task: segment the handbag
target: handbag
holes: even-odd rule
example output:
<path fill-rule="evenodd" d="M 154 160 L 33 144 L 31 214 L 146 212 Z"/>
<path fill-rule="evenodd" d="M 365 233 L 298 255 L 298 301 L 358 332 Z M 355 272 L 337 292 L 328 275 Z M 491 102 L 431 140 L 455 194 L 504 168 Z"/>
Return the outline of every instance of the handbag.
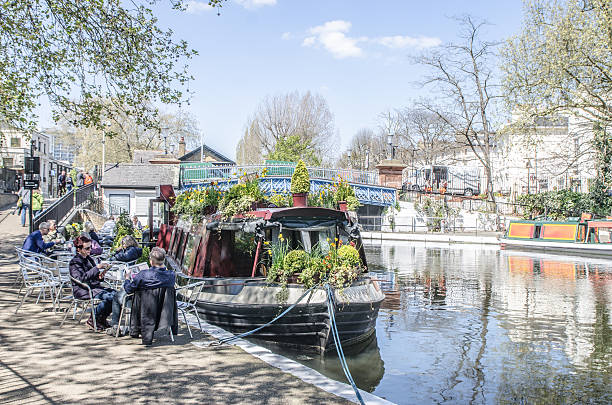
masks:
<path fill-rule="evenodd" d="M 22 197 L 19 197 L 17 203 L 17 208 L 22 208 L 23 204 Z"/>

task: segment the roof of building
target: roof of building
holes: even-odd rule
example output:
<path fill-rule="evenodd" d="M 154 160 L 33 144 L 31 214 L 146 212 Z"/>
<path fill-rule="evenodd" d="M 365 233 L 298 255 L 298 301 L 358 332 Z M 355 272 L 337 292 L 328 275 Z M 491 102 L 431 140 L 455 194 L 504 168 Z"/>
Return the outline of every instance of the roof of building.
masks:
<path fill-rule="evenodd" d="M 235 162 L 222 154 L 205 145 L 203 145 L 204 154 L 207 156 L 211 156 L 215 158 L 218 162 L 225 162 L 235 164 Z M 200 150 L 203 147 L 201 146 L 193 150 L 178 158 L 181 161 L 188 161 L 190 157 L 197 154 L 198 155 L 201 153 Z"/>
<path fill-rule="evenodd" d="M 132 163 L 149 163 L 149 161 L 154 159 L 157 155 L 163 155 L 165 151 L 157 150 L 134 150 L 133 155 L 133 159 Z"/>
<path fill-rule="evenodd" d="M 178 165 L 161 165 L 145 163 L 144 164 L 136 163 L 121 163 L 106 169 L 102 183 L 102 187 L 113 188 L 134 188 L 132 189 L 145 188 L 149 189 L 164 184 L 171 184 L 178 187 L 179 177 L 179 169 Z"/>

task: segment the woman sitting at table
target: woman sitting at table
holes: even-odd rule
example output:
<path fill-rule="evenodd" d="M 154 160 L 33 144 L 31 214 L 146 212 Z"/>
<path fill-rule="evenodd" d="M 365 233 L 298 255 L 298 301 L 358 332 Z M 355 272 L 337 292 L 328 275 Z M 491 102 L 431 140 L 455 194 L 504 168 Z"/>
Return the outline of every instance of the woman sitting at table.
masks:
<path fill-rule="evenodd" d="M 101 246 L 101 242 L 99 237 L 95 231 L 93 224 L 89 221 L 86 221 L 83 225 L 83 231 L 87 233 L 89 238 L 95 241 Z"/>
<path fill-rule="evenodd" d="M 123 247 L 108 259 L 112 261 L 131 262 L 137 260 L 142 255 L 142 250 L 133 236 L 127 235 L 121 241 L 121 245 Z"/>
<path fill-rule="evenodd" d="M 77 253 L 69 263 L 69 268 L 70 276 L 84 284 L 88 285 L 91 290 L 93 298 L 97 298 L 100 302 L 95 309 L 96 319 L 96 326 L 99 331 L 110 327 L 106 320 L 112 309 L 113 298 L 116 293 L 115 290 L 104 288 L 101 283 L 104 278 L 105 273 L 110 266 L 106 263 L 96 264 L 90 255 L 91 249 L 91 240 L 85 236 L 80 236 L 75 239 L 74 243 Z M 87 289 L 72 281 L 73 293 L 75 298 L 80 299 L 89 299 L 89 293 Z M 87 320 L 87 325 L 93 328 L 93 316 Z"/>

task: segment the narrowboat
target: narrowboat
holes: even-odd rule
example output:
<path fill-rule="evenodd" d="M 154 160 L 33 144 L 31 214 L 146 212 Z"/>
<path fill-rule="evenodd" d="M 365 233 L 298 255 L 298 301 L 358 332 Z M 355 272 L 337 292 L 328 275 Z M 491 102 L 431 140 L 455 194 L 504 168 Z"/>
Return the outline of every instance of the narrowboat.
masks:
<path fill-rule="evenodd" d="M 500 239 L 502 249 L 516 249 L 540 251 L 555 253 L 570 254 L 593 257 L 612 257 L 612 219 L 600 219 L 592 220 L 583 214 L 583 218 L 572 221 L 511 221 L 504 237 Z"/>
<path fill-rule="evenodd" d="M 285 284 L 266 281 L 266 276 L 271 264 L 270 246 L 280 240 L 292 249 L 302 249 L 308 252 L 316 246 L 330 246 L 329 241 L 338 244 L 350 244 L 357 249 L 361 262 L 367 272 L 367 263 L 357 225 L 345 211 L 316 207 L 259 208 L 240 216 L 226 220 L 214 215 L 207 216 L 197 225 L 179 219 L 174 226 L 165 224 L 160 227 L 157 245 L 166 249 L 168 265 L 183 277 L 186 283 L 204 281 L 203 287 L 189 292 L 198 295 L 185 297 L 194 299 L 201 319 L 235 333 L 247 332 L 267 323 L 299 299 L 307 290 L 304 285 L 292 280 Z M 327 291 L 320 285 L 314 289 L 287 314 L 274 323 L 253 334 L 252 338 L 299 351 L 322 354 L 335 349 L 327 306 Z M 374 338 L 377 315 L 384 296 L 378 284 L 364 273 L 343 288 L 334 290 L 336 320 L 342 345 L 347 351 L 352 347 L 363 348 Z"/>

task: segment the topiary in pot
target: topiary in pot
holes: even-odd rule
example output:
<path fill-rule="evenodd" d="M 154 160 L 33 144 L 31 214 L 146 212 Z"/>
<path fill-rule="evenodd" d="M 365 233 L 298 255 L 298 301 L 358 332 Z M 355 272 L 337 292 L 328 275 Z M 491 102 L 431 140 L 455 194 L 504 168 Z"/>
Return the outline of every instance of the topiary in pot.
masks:
<path fill-rule="evenodd" d="M 302 207 L 307 206 L 307 196 L 310 190 L 310 180 L 307 168 L 302 160 L 299 160 L 297 165 L 292 176 L 291 183 L 291 192 L 293 195 L 294 207 Z"/>

